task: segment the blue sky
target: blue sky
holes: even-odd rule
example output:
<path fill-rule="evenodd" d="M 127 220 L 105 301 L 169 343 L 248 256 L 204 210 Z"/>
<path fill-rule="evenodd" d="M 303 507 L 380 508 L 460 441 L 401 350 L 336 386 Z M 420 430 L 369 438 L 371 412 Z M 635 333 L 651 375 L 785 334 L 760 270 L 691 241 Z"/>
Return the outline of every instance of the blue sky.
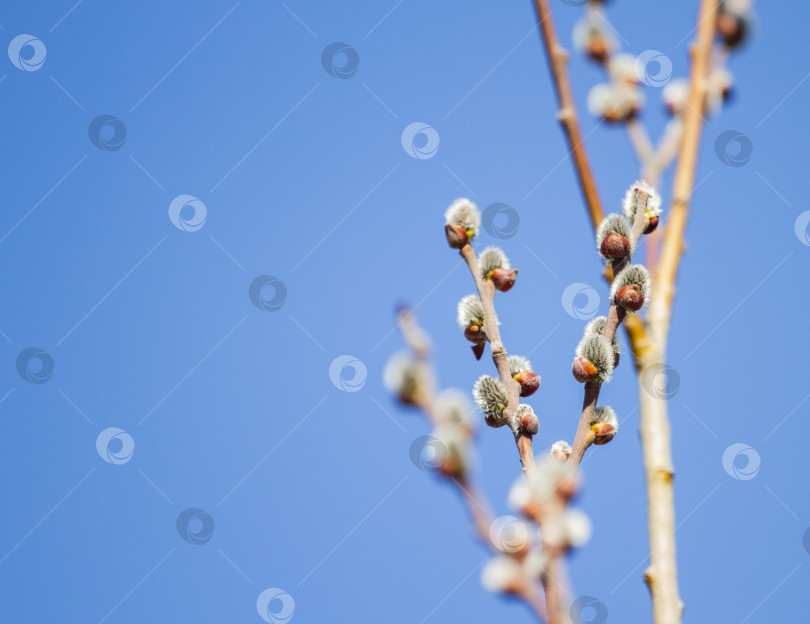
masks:
<path fill-rule="evenodd" d="M 540 417 L 539 449 L 573 435 L 582 394 L 568 368 L 584 322 L 569 315 L 561 301 L 569 284 L 588 283 L 608 306 L 590 230 L 561 132 L 531 3 L 439 5 L 418 0 L 316 4 L 294 1 L 67 2 L 10 3 L 0 11 L 0 37 L 12 52 L 0 65 L 4 156 L 0 176 L 0 263 L 5 304 L 0 312 L 0 420 L 2 621 L 141 622 L 146 621 L 261 622 L 256 601 L 295 621 L 460 622 L 499 618 L 532 621 L 524 606 L 483 592 L 478 577 L 487 552 L 472 538 L 462 504 L 447 485 L 410 462 L 410 444 L 430 431 L 422 418 L 399 408 L 381 386 L 384 363 L 402 344 L 394 325 L 394 304 L 409 301 L 433 337 L 441 385 L 469 389 L 490 362 L 475 362 L 455 325 L 455 302 L 474 288 L 466 269 L 443 242 L 443 211 L 455 197 L 470 196 L 482 208 L 500 201 L 518 212 L 520 228 L 506 241 L 482 234 L 480 245 L 500 242 L 521 274 L 515 288 L 497 300 L 507 350 L 530 355 L 544 383 L 531 402 Z M 806 190 L 808 61 L 798 51 L 807 17 L 762 3 L 751 43 L 730 61 L 738 87 L 731 103 L 704 128 L 692 217 L 674 311 L 669 360 L 680 381 L 671 402 L 680 582 L 688 621 L 755 622 L 784 621 L 802 613 L 810 572 L 810 504 L 805 494 L 808 386 L 802 349 L 808 344 L 806 277 L 810 268 Z M 585 457 L 583 491 L 577 502 L 595 524 L 592 540 L 569 561 L 574 591 L 605 603 L 609 622 L 649 621 L 649 595 L 643 583 L 647 538 L 635 378 L 623 365 L 602 394 L 624 423 L 616 440 Z M 659 50 L 672 60 L 674 76 L 685 76 L 696 3 L 617 4 L 608 9 L 627 51 Z M 600 192 L 613 211 L 639 170 L 622 129 L 600 126 L 584 112 L 588 89 L 602 79 L 599 70 L 574 54 L 571 60 L 573 86 Z M 519 466 L 513 442 L 499 430 L 478 433 L 478 478 L 500 516 Z M 731 167 L 716 156 L 717 138 L 731 129 L 751 140 L 751 159 Z M 736 442 L 754 459 L 743 479 L 723 467 L 722 454 Z M 582 9 L 554 0 L 557 27 L 565 45 Z M 654 137 L 665 127 L 657 89 L 649 88 L 644 119 Z M 403 149 L 402 133 L 414 123 L 431 128 L 432 145 Z M 322 53 L 337 42 L 357 67 L 325 64 Z M 343 376 L 329 375 L 330 365 L 343 356 Z M 670 174 L 661 187 L 669 205 Z"/>

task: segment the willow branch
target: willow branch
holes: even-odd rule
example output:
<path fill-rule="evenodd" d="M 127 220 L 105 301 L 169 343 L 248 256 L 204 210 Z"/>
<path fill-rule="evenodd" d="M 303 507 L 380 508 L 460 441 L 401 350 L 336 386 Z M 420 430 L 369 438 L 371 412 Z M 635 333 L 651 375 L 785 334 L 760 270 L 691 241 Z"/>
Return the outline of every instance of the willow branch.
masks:
<path fill-rule="evenodd" d="M 538 20 L 559 106 L 558 119 L 566 136 L 574 161 L 575 169 L 593 227 L 597 228 L 603 217 L 603 212 L 600 200 L 587 156 L 578 122 L 569 79 L 566 70 L 568 54 L 560 45 L 555 32 L 551 11 L 548 0 L 534 0 Z"/>
<path fill-rule="evenodd" d="M 683 129 L 673 189 L 673 203 L 667 221 L 655 278 L 656 296 L 651 304 L 649 317 L 650 323 L 654 328 L 654 339 L 657 346 L 664 351 L 670 320 L 674 284 L 684 247 L 684 232 L 688 215 L 689 203 L 694 183 L 708 85 L 707 80 L 709 73 L 718 2 L 711 0 L 702 0 L 698 23 L 697 41 L 691 50 L 692 63 L 688 104 L 684 114 Z"/>
<path fill-rule="evenodd" d="M 648 318 L 648 328 L 653 345 L 649 360 L 640 362 L 641 366 L 665 359 L 675 281 L 684 246 L 684 232 L 688 216 L 689 202 L 694 182 L 707 90 L 707 81 L 718 6 L 717 0 L 702 0 L 699 12 L 696 43 L 691 50 L 691 74 L 687 109 L 684 114 L 683 129 L 673 190 L 673 203 L 669 216 L 653 281 L 657 292 L 651 303 Z M 681 620 L 683 607 L 678 590 L 675 542 L 673 477 L 670 431 L 666 401 L 641 389 L 641 434 L 647 483 L 650 542 L 650 566 L 644 575 L 652 595 L 653 619 L 656 624 L 678 624 Z"/>
<path fill-rule="evenodd" d="M 419 326 L 410 310 L 402 307 L 398 313 L 398 323 L 403 339 L 412 352 L 420 369 L 421 390 L 415 396 L 416 407 L 420 408 L 433 426 L 438 425 L 433 408 L 436 391 L 436 379 L 430 355 L 430 342 L 427 336 Z M 501 550 L 493 540 L 490 531 L 493 521 L 493 516 L 490 503 L 469 475 L 448 478 L 458 491 L 472 520 L 476 535 L 494 554 L 502 554 Z M 517 590 L 517 596 L 524 601 L 540 620 L 548 620 L 546 609 L 536 586 L 526 582 Z"/>
<path fill-rule="evenodd" d="M 505 420 L 511 426 L 523 466 L 524 472 L 534 464 L 534 456 L 532 448 L 532 436 L 520 432 L 516 422 L 516 412 L 519 405 L 520 384 L 514 380 L 510 374 L 506 351 L 501 340 L 494 304 L 495 287 L 492 281 L 485 279 L 481 276 L 476 256 L 470 244 L 466 244 L 460 250 L 460 254 L 467 264 L 472 274 L 477 289 L 484 308 L 484 330 L 490 345 L 493 361 L 496 367 L 500 380 L 507 390 L 508 402 L 503 414 Z"/>

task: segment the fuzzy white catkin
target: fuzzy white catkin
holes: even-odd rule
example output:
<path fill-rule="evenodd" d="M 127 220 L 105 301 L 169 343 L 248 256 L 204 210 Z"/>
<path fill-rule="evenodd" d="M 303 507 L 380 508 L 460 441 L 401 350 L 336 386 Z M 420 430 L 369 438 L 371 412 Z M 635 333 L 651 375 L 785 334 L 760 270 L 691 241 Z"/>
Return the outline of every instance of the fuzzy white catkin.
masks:
<path fill-rule="evenodd" d="M 636 58 L 633 54 L 625 53 L 619 53 L 611 56 L 608 61 L 608 67 L 611 74 L 616 80 L 627 84 L 635 84 L 639 81 L 635 71 Z"/>
<path fill-rule="evenodd" d="M 576 509 L 569 509 L 562 515 L 562 526 L 565 538 L 568 544 L 574 547 L 582 547 L 589 539 L 592 532 L 592 525 L 590 520 L 584 512 Z"/>
<path fill-rule="evenodd" d="M 575 25 L 572 34 L 572 38 L 575 48 L 583 52 L 588 50 L 589 44 L 592 37 L 596 36 L 602 38 L 606 43 L 609 51 L 617 49 L 617 42 L 607 21 L 601 11 L 589 11 L 586 15 L 578 20 Z"/>
<path fill-rule="evenodd" d="M 592 334 L 583 337 L 576 349 L 576 358 L 582 357 L 590 361 L 596 368 L 602 381 L 608 381 L 613 370 L 614 362 L 614 352 L 612 346 L 602 335 Z"/>
<path fill-rule="evenodd" d="M 484 588 L 489 591 L 495 593 L 503 592 L 510 588 L 519 585 L 522 579 L 523 571 L 520 565 L 513 557 L 502 555 L 489 560 L 485 565 L 481 574 L 481 582 Z"/>
<path fill-rule="evenodd" d="M 658 216 L 661 212 L 661 204 L 662 200 L 660 195 L 653 186 L 644 181 L 639 180 L 628 189 L 623 200 L 623 215 L 632 222 L 634 221 L 636 209 L 636 191 L 641 191 L 648 195 L 644 210 L 647 217 Z"/>
<path fill-rule="evenodd" d="M 608 406 L 599 406 L 595 408 L 589 424 L 592 425 L 596 423 L 604 423 L 613 426 L 614 431 L 618 431 L 618 419 L 614 410 Z"/>
<path fill-rule="evenodd" d="M 637 110 L 643 107 L 645 101 L 643 93 L 636 85 L 616 85 L 603 83 L 593 86 L 587 97 L 587 108 L 592 115 L 602 118 L 619 119 L 626 119 L 629 115 L 631 110 Z"/>
<path fill-rule="evenodd" d="M 470 294 L 462 298 L 458 303 L 457 318 L 458 325 L 462 328 L 466 328 L 473 321 L 483 322 L 484 318 L 484 307 L 479 295 Z"/>
<path fill-rule="evenodd" d="M 547 560 L 543 553 L 542 548 L 536 547 L 530 550 L 525 557 L 523 561 L 523 568 L 527 577 L 531 579 L 541 579 L 545 572 Z"/>
<path fill-rule="evenodd" d="M 508 403 L 508 396 L 506 390 L 501 382 L 487 375 L 482 375 L 476 382 L 473 389 L 473 395 L 476 402 L 480 409 L 486 414 L 491 417 L 498 418 L 502 416 L 501 406 L 506 406 Z"/>
<path fill-rule="evenodd" d="M 551 450 L 552 453 L 556 452 L 564 454 L 567 456 L 571 454 L 572 449 L 571 445 L 567 442 L 563 440 L 559 440 L 552 445 Z"/>
<path fill-rule="evenodd" d="M 407 391 L 414 389 L 418 384 L 419 376 L 416 364 L 410 352 L 404 351 L 400 351 L 393 354 L 389 359 L 384 369 L 383 376 L 384 387 L 393 394 L 399 395 Z"/>
<path fill-rule="evenodd" d="M 689 92 L 689 84 L 688 79 L 683 78 L 679 78 L 670 81 L 664 88 L 662 92 L 662 100 L 669 110 L 676 115 L 681 114 L 685 109 L 687 104 Z"/>
<path fill-rule="evenodd" d="M 631 235 L 631 230 L 630 225 L 624 217 L 617 213 L 613 213 L 606 216 L 602 221 L 597 229 L 596 240 L 597 249 L 600 249 L 603 241 L 611 232 L 616 232 L 630 241 Z"/>
<path fill-rule="evenodd" d="M 476 233 L 478 231 L 480 223 L 480 213 L 476 205 L 468 199 L 464 198 L 460 198 L 455 200 L 447 210 L 445 214 L 445 219 L 447 223 L 461 227 L 466 230 Z"/>
<path fill-rule="evenodd" d="M 486 248 L 481 252 L 478 260 L 480 271 L 482 278 L 486 279 L 490 272 L 496 269 L 510 269 L 511 267 L 508 259 L 503 251 L 499 247 L 492 246 Z"/>
<path fill-rule="evenodd" d="M 615 278 L 611 286 L 610 295 L 611 300 L 615 299 L 618 292 L 623 287 L 631 284 L 635 284 L 640 288 L 646 302 L 649 301 L 650 291 L 650 278 L 648 270 L 642 265 L 636 264 L 624 268 Z"/>
<path fill-rule="evenodd" d="M 585 327 L 584 336 L 592 334 L 603 335 L 607 320 L 607 317 L 603 316 L 599 316 L 590 321 Z M 613 333 L 612 346 L 615 353 L 620 353 L 620 348 L 619 331 Z"/>
<path fill-rule="evenodd" d="M 510 355 L 507 359 L 510 375 L 514 377 L 518 373 L 524 370 L 533 371 L 532 365 L 528 359 L 522 356 L 516 355 Z"/>
<path fill-rule="evenodd" d="M 453 428 L 461 424 L 465 425 L 459 429 L 464 429 L 471 431 L 476 421 L 474 417 L 475 411 L 472 403 L 464 392 L 455 388 L 449 388 L 439 393 L 434 402 L 434 414 L 436 419 L 441 425 Z"/>

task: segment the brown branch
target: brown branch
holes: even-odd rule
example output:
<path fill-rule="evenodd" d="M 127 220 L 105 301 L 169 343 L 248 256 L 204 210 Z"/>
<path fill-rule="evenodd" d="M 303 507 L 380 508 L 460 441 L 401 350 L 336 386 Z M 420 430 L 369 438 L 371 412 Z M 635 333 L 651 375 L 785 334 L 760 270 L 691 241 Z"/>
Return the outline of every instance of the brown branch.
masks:
<path fill-rule="evenodd" d="M 409 308 L 401 308 L 398 312 L 398 325 L 404 341 L 414 355 L 417 363 L 421 370 L 420 379 L 422 389 L 415 395 L 415 405 L 423 411 L 431 425 L 436 426 L 437 422 L 433 408 L 437 383 L 430 356 L 430 342 L 427 336 L 419 326 Z M 490 531 L 493 521 L 492 507 L 486 497 L 469 475 L 465 473 L 456 477 L 444 475 L 456 488 L 465 504 L 472 520 L 476 535 L 493 553 L 499 555 L 504 553 L 493 540 Z M 517 597 L 523 600 L 541 621 L 548 619 L 545 605 L 541 599 L 536 586 L 528 582 L 524 581 L 516 592 Z"/>
<path fill-rule="evenodd" d="M 516 421 L 516 412 L 519 405 L 520 384 L 513 379 L 510 373 L 506 352 L 501 339 L 494 304 L 495 286 L 491 280 L 485 279 L 481 276 L 476 256 L 470 244 L 466 244 L 460 250 L 460 254 L 467 264 L 471 272 L 484 308 L 484 330 L 490 345 L 493 361 L 498 372 L 499 378 L 507 390 L 508 402 L 503 414 L 504 418 L 511 428 L 515 436 L 515 440 L 523 466 L 524 472 L 534 464 L 534 456 L 532 448 L 532 436 L 519 432 L 519 425 Z"/>
<path fill-rule="evenodd" d="M 570 84 L 566 69 L 568 54 L 559 44 L 554 27 L 548 0 L 534 0 L 538 20 L 559 106 L 558 119 L 566 136 L 574 161 L 575 169 L 578 179 L 594 229 L 597 228 L 603 217 L 603 212 L 600 200 L 584 146 L 584 142 L 579 127 Z"/>

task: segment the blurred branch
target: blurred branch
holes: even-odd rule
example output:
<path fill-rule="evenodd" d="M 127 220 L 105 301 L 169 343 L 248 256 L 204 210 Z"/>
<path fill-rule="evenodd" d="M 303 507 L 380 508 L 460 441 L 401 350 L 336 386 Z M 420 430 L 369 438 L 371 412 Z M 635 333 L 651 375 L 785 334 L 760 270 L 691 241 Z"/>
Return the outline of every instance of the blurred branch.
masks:
<path fill-rule="evenodd" d="M 398 312 L 398 324 L 402 337 L 411 351 L 420 370 L 421 390 L 414 395 L 415 406 L 422 410 L 431 424 L 435 427 L 438 423 L 434 410 L 435 394 L 437 385 L 430 355 L 430 342 L 426 334 L 418 324 L 411 310 L 407 308 L 401 308 Z M 502 554 L 501 550 L 493 540 L 490 530 L 493 523 L 493 516 L 490 503 L 466 470 L 454 476 L 440 472 L 457 490 L 466 506 L 478 538 L 495 554 Z M 547 620 L 547 613 L 537 587 L 526 579 L 516 588 L 515 595 L 524 601 L 541 621 Z"/>

